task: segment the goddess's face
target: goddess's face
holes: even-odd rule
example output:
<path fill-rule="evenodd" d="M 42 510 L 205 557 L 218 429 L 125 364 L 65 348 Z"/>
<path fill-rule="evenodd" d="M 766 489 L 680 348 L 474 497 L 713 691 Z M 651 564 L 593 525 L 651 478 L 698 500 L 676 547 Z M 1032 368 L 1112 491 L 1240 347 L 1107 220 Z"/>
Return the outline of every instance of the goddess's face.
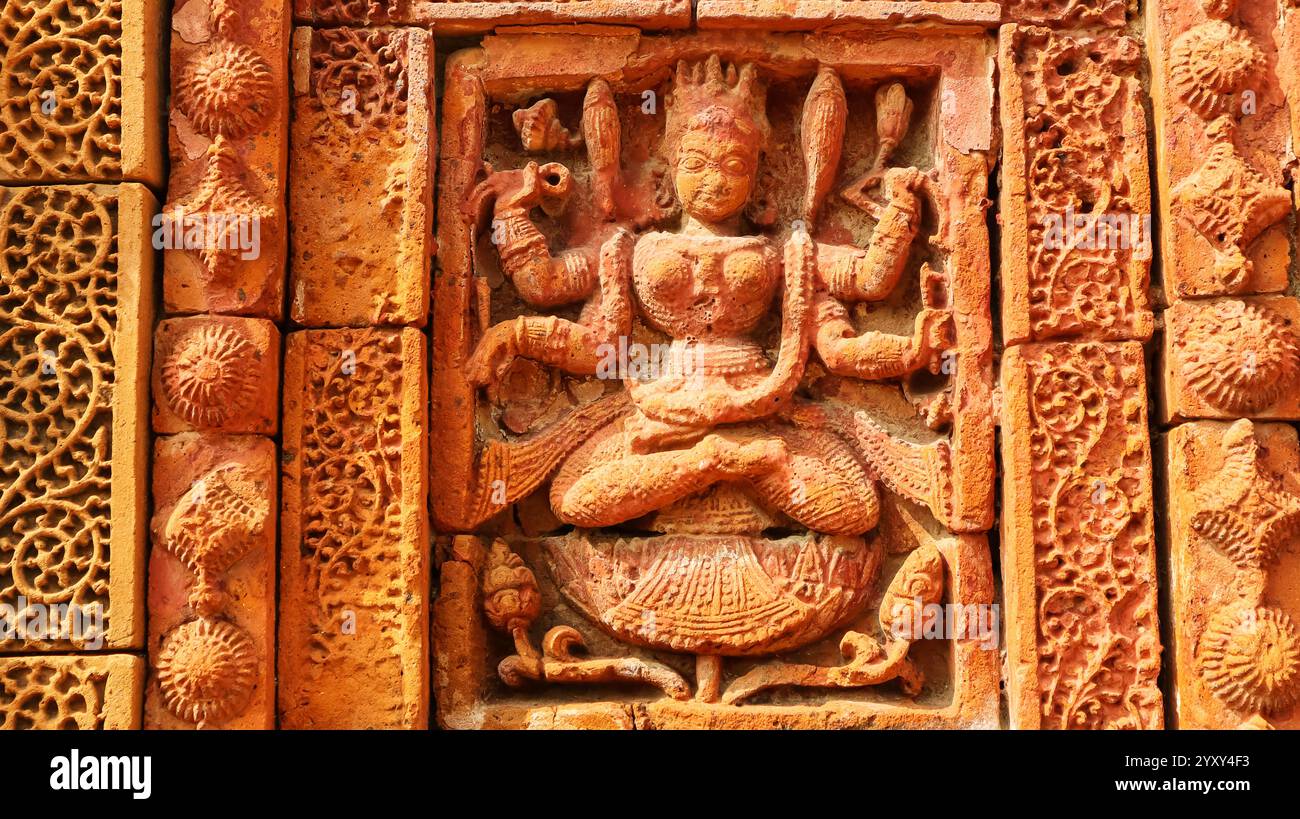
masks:
<path fill-rule="evenodd" d="M 684 210 L 692 216 L 706 223 L 719 223 L 739 213 L 748 201 L 753 189 L 758 159 L 758 150 L 735 136 L 714 130 L 690 129 L 682 137 L 678 149 L 675 184 L 678 196 Z"/>

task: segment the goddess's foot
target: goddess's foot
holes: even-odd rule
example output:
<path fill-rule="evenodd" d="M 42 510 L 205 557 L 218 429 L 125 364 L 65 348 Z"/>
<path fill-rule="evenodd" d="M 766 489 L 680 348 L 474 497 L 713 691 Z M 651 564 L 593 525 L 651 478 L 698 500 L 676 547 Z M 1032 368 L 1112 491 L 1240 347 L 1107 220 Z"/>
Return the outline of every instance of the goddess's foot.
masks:
<path fill-rule="evenodd" d="M 712 468 L 733 477 L 748 477 L 772 472 L 788 464 L 790 455 L 786 442 L 778 438 L 764 438 L 746 441 L 735 441 L 716 434 L 704 438 L 699 446 Z"/>

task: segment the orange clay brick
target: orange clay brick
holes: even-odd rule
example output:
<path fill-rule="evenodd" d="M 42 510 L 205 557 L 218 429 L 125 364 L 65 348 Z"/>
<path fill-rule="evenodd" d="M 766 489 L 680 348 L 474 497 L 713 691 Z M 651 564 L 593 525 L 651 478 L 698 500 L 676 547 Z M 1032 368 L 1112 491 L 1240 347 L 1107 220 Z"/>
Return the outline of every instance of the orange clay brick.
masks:
<path fill-rule="evenodd" d="M 139 181 L 159 189 L 163 180 L 160 122 L 161 100 L 160 61 L 156 59 L 163 42 L 161 26 L 163 4 L 157 0 L 87 0 L 75 4 L 65 0 L 17 0 L 5 4 L 0 16 L 0 48 L 5 74 L 4 97 L 0 99 L 0 183 Z"/>
<path fill-rule="evenodd" d="M 154 336 L 153 397 L 153 430 L 159 434 L 195 430 L 232 433 L 276 434 L 278 427 L 280 334 L 275 325 L 267 320 L 220 316 L 197 316 L 166 319 L 157 325 Z"/>
<path fill-rule="evenodd" d="M 282 480 L 280 622 L 278 648 L 280 726 L 286 728 L 424 728 L 428 720 L 428 651 L 429 535 L 427 517 L 427 403 L 425 338 L 410 328 L 302 331 L 289 335 L 286 343 Z"/>
<path fill-rule="evenodd" d="M 152 547 L 149 570 L 149 677 L 144 726 L 175 729 L 196 727 L 266 729 L 275 726 L 275 649 L 277 472 L 274 442 L 259 436 L 187 433 L 157 438 L 154 451 Z"/>
<path fill-rule="evenodd" d="M 1168 588 L 1171 605 L 1171 657 L 1175 728 L 1300 728 L 1300 637 L 1293 618 L 1300 615 L 1300 559 L 1290 547 L 1300 526 L 1300 449 L 1295 428 L 1282 424 L 1256 424 L 1244 419 L 1230 423 L 1205 421 L 1183 424 L 1166 434 L 1169 569 Z"/>
<path fill-rule="evenodd" d="M 149 329 L 152 323 L 154 255 L 149 248 L 149 222 L 157 203 L 144 185 L 121 184 L 0 188 L 0 246 L 16 251 L 25 264 L 0 266 L 0 325 L 6 328 L 0 351 L 10 385 L 0 392 L 6 405 L 0 495 L 0 604 L 32 606 L 74 605 L 93 623 L 102 614 L 105 631 L 83 639 L 6 639 L 0 650 L 139 649 L 144 643 L 143 570 L 147 502 Z"/>
<path fill-rule="evenodd" d="M 504 26 L 544 24 L 605 23 L 653 29 L 685 28 L 691 24 L 691 0 L 499 0 L 477 0 L 473 2 L 446 2 L 442 0 L 396 0 L 384 4 L 348 2 L 344 0 L 293 0 L 294 21 L 320 26 L 333 25 L 370 26 L 393 23 L 433 27 L 439 35 L 478 33 Z"/>
<path fill-rule="evenodd" d="M 1145 4 L 1161 217 L 1163 285 L 1168 299 L 1280 292 L 1287 287 L 1291 256 L 1289 233 L 1294 229 L 1293 203 L 1283 171 L 1294 161 L 1286 101 L 1278 76 L 1279 0 L 1167 0 Z"/>
<path fill-rule="evenodd" d="M 1247 298 L 1226 298 L 1175 302 L 1164 314 L 1165 324 L 1162 379 L 1163 418 L 1167 423 L 1196 418 L 1230 418 L 1300 419 L 1300 300 L 1289 296 L 1260 296 Z"/>
<path fill-rule="evenodd" d="M 1002 331 L 1004 344 L 1053 340 L 1149 340 L 1155 325 L 1147 294 L 1154 242 L 1147 165 L 1146 122 L 1138 73 L 1142 53 L 1138 42 L 1120 35 L 1066 36 L 1044 28 L 1002 27 L 999 46 L 1003 156 L 999 219 L 1002 229 Z"/>
<path fill-rule="evenodd" d="M 287 226 L 285 212 L 286 160 L 288 141 L 288 10 L 283 2 L 268 0 L 237 0 L 220 5 L 224 15 L 216 17 L 208 0 L 178 0 L 171 21 L 171 108 L 169 122 L 170 173 L 167 202 L 156 233 L 156 246 L 164 248 L 164 307 L 168 313 L 217 313 L 255 316 L 275 320 L 282 318 Z"/>
<path fill-rule="evenodd" d="M 141 728 L 141 709 L 143 698 L 144 659 L 127 653 L 76 656 L 52 655 L 0 657 L 0 730 L 40 729 L 45 730 L 135 730 Z"/>
<path fill-rule="evenodd" d="M 1012 729 L 1162 728 L 1162 694 L 1157 684 L 1161 647 L 1157 618 L 1156 565 L 1146 387 L 1140 343 L 1028 344 L 1007 350 L 1002 360 L 1002 571 L 1007 650 L 1005 675 Z"/>
<path fill-rule="evenodd" d="M 323 29 L 296 28 L 293 41 L 293 110 L 290 201 L 293 256 L 290 263 L 291 319 L 309 327 L 425 323 L 428 311 L 430 258 L 432 254 L 432 174 L 435 145 L 433 78 L 434 43 L 428 32 L 411 28 Z"/>

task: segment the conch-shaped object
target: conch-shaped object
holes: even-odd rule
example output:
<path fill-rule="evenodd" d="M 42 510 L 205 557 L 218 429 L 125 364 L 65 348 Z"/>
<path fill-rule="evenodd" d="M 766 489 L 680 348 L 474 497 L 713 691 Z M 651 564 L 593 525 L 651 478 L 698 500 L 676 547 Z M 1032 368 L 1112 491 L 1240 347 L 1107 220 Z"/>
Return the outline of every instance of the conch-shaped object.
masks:
<path fill-rule="evenodd" d="M 803 206 L 803 216 L 811 230 L 814 225 L 823 201 L 834 183 L 840 162 L 848 110 L 844 89 L 836 72 L 828 67 L 822 67 L 813 83 L 804 106 L 801 127 L 801 144 L 807 171 L 807 181 Z"/>
<path fill-rule="evenodd" d="M 558 106 L 554 99 L 544 98 L 528 108 L 516 110 L 512 116 L 514 126 L 520 137 L 524 150 L 529 153 L 540 153 L 576 147 L 582 143 L 582 137 L 570 133 L 558 119 Z"/>

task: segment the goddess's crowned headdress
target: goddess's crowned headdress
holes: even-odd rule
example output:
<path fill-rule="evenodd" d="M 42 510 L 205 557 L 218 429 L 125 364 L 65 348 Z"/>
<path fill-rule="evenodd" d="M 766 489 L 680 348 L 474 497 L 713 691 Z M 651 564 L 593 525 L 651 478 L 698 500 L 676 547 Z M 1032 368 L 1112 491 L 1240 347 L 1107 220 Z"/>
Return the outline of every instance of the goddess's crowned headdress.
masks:
<path fill-rule="evenodd" d="M 770 133 L 770 127 L 766 114 L 766 88 L 752 63 L 724 65 L 716 53 L 704 61 L 691 63 L 679 61 L 668 101 L 663 149 L 665 157 L 674 162 L 682 136 L 689 131 L 703 130 L 722 138 L 730 136 L 740 139 L 762 152 Z"/>

